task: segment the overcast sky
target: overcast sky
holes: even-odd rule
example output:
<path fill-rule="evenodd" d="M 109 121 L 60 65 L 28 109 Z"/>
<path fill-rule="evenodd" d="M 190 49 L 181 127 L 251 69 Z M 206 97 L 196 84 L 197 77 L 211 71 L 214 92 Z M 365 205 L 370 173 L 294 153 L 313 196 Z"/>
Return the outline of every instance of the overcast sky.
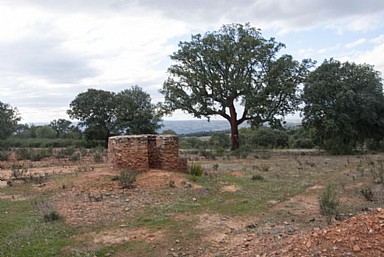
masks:
<path fill-rule="evenodd" d="M 167 76 L 166 72 L 171 62 L 168 56 L 177 50 L 178 42 L 190 40 L 191 34 L 217 30 L 224 24 L 249 22 L 253 26 L 261 29 L 264 37 L 275 37 L 277 41 L 287 44 L 284 52 L 293 55 L 295 59 L 311 58 L 318 61 L 318 66 L 325 59 L 333 58 L 343 61 L 351 61 L 371 64 L 384 74 L 384 0 L 236 0 L 45 0 L 0 0 L 0 101 L 18 108 L 23 123 L 49 122 L 60 118 L 69 119 L 66 113 L 70 102 L 80 93 L 90 88 L 100 89 L 117 92 L 137 84 L 150 94 L 154 103 L 163 100 L 158 92 Z M 179 112 L 172 119 L 189 119 Z"/>

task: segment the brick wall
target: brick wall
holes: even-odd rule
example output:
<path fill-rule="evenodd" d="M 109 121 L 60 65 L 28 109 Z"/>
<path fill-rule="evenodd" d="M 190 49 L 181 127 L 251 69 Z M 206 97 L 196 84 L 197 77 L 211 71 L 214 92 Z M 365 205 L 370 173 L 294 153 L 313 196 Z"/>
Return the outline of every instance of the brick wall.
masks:
<path fill-rule="evenodd" d="M 129 168 L 140 171 L 144 171 L 150 169 L 160 169 L 185 172 L 187 171 L 187 159 L 180 159 L 179 154 L 179 150 L 178 137 L 173 135 L 134 135 L 132 136 L 118 136 L 109 138 L 108 147 L 108 160 L 111 167 L 116 168 Z"/>

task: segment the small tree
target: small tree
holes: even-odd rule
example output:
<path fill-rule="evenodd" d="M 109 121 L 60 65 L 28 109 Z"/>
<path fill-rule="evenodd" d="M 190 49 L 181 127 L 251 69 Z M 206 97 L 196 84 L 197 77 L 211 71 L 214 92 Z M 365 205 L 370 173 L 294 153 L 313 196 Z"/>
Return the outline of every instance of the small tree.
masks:
<path fill-rule="evenodd" d="M 71 118 L 79 119 L 79 125 L 86 127 L 85 134 L 88 139 L 104 139 L 106 142 L 111 135 L 128 134 L 140 134 L 155 133 L 156 129 L 160 127 L 160 117 L 156 110 L 156 106 L 152 104 L 150 96 L 137 86 L 122 91 L 116 94 L 112 92 L 102 90 L 90 89 L 87 92 L 81 93 L 70 103 L 70 108 L 67 112 Z"/>
<path fill-rule="evenodd" d="M 59 120 L 54 120 L 50 122 L 50 126 L 56 133 L 56 137 L 58 138 L 63 137 L 64 134 L 70 132 L 71 130 L 71 126 L 72 122 L 68 120 L 62 119 L 57 119 Z"/>
<path fill-rule="evenodd" d="M 8 104 L 6 104 L 0 101 L 0 139 L 5 139 L 10 136 L 16 131 L 17 124 L 20 119 L 17 109 L 12 107 Z"/>
<path fill-rule="evenodd" d="M 235 24 L 223 26 L 219 31 L 205 33 L 204 37 L 199 34 L 192 36 L 191 42 L 180 42 L 178 51 L 170 56 L 176 63 L 168 69 L 170 75 L 163 85 L 161 92 L 166 97 L 162 108 L 168 113 L 180 108 L 198 118 L 219 115 L 229 121 L 231 129 L 231 149 L 239 149 L 239 137 L 238 126 L 246 121 L 258 126 L 268 122 L 273 125 L 279 125 L 283 116 L 297 110 L 299 101 L 296 91 L 298 85 L 302 83 L 308 72 L 308 68 L 312 65 L 312 61 L 304 60 L 301 64 L 289 55 L 276 56 L 278 52 L 285 46 L 281 43 L 276 42 L 274 38 L 268 39 L 263 38 L 260 31 L 248 25 Z"/>
<path fill-rule="evenodd" d="M 111 134 L 112 129 L 115 127 L 115 117 L 114 112 L 115 108 L 114 93 L 108 91 L 92 89 L 88 89 L 87 91 L 79 94 L 70 104 L 70 108 L 67 112 L 71 118 L 80 120 L 79 125 L 85 127 L 85 134 L 88 139 L 93 139 L 108 140 L 108 138 Z"/>

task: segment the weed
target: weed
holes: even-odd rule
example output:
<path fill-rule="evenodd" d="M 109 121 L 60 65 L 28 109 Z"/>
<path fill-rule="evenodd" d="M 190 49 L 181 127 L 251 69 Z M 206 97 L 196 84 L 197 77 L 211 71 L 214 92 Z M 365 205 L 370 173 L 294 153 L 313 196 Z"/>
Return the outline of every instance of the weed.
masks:
<path fill-rule="evenodd" d="M 5 150 L 1 150 L 0 153 L 0 161 L 8 161 L 9 159 L 10 154 L 9 151 Z"/>
<path fill-rule="evenodd" d="M 11 169 L 12 173 L 12 177 L 17 178 L 15 179 L 20 179 L 24 178 L 24 177 L 27 172 L 29 170 L 21 165 L 12 165 Z"/>
<path fill-rule="evenodd" d="M 138 173 L 138 172 L 133 170 L 127 169 L 123 169 L 120 171 L 120 175 L 118 179 L 121 186 L 124 189 L 133 187 L 133 184 L 136 180 Z"/>
<path fill-rule="evenodd" d="M 261 164 L 260 167 L 261 171 L 266 172 L 268 172 L 270 170 L 270 166 L 266 164 Z"/>
<path fill-rule="evenodd" d="M 176 187 L 175 182 L 174 180 L 170 180 L 168 183 L 168 186 L 171 188 L 175 188 Z"/>
<path fill-rule="evenodd" d="M 79 161 L 81 156 L 79 152 L 74 152 L 69 158 L 70 161 L 74 162 Z"/>
<path fill-rule="evenodd" d="M 362 189 L 360 190 L 362 191 L 360 191 L 364 197 L 367 201 L 373 201 L 374 194 L 371 189 L 370 187 L 366 187 Z"/>
<path fill-rule="evenodd" d="M 206 150 L 204 149 L 200 151 L 200 155 L 204 157 L 208 160 L 215 160 L 216 158 L 216 157 L 215 153 L 209 150 Z"/>
<path fill-rule="evenodd" d="M 204 169 L 200 164 L 196 164 L 192 163 L 192 164 L 188 166 L 188 170 L 189 174 L 190 174 L 194 176 L 201 176 L 203 174 L 204 170 Z"/>
<path fill-rule="evenodd" d="M 51 211 L 48 213 L 44 214 L 44 218 L 43 216 L 45 222 L 52 222 L 62 220 L 62 216 L 57 212 L 55 211 Z"/>
<path fill-rule="evenodd" d="M 72 146 L 62 149 L 56 153 L 56 157 L 59 158 L 68 158 L 75 153 L 75 147 Z"/>
<path fill-rule="evenodd" d="M 378 160 L 379 167 L 378 167 L 373 171 L 372 172 L 374 178 L 374 182 L 379 183 L 384 183 L 384 160 L 380 160 L 379 162 Z"/>
<path fill-rule="evenodd" d="M 319 201 L 321 214 L 325 216 L 326 218 L 327 223 L 330 224 L 332 220 L 332 216 L 333 217 L 338 213 L 337 209 L 339 204 L 339 198 L 338 198 L 336 190 L 333 184 L 329 183 L 328 182 L 325 189 L 321 194 L 319 198 Z"/>
<path fill-rule="evenodd" d="M 264 179 L 265 178 L 261 175 L 257 174 L 253 175 L 252 174 L 251 180 L 254 181 L 263 181 Z"/>
<path fill-rule="evenodd" d="M 103 160 L 102 156 L 103 157 L 102 153 L 98 152 L 95 152 L 93 158 L 95 163 L 101 163 Z"/>

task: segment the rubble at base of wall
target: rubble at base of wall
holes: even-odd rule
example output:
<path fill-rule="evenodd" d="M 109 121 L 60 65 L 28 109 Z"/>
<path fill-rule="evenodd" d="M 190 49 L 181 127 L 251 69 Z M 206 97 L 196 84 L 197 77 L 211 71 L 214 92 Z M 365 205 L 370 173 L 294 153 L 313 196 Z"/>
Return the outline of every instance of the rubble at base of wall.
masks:
<path fill-rule="evenodd" d="M 113 168 L 119 168 L 117 169 L 127 168 L 139 171 L 145 171 L 151 169 L 160 169 L 172 171 L 187 172 L 187 160 L 179 158 L 179 145 L 178 137 L 174 135 L 154 135 L 143 135 L 121 136 L 110 137 L 108 143 L 108 159 L 109 165 Z"/>

